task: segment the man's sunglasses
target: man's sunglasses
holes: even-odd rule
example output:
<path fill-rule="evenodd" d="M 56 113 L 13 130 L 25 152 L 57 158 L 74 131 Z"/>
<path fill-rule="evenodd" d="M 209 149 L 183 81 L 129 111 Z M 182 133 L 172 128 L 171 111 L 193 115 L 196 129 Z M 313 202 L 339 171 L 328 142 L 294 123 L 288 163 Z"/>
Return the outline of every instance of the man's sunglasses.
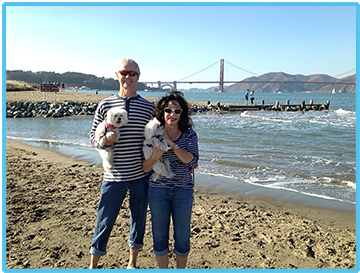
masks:
<path fill-rule="evenodd" d="M 126 77 L 128 75 L 131 77 L 133 77 L 137 75 L 138 75 L 138 73 L 134 71 L 129 71 L 123 70 L 118 72 L 124 77 Z"/>
<path fill-rule="evenodd" d="M 172 113 L 174 113 L 178 115 L 182 113 L 183 110 L 180 108 L 174 108 L 176 109 L 172 108 L 165 108 L 164 111 L 169 114 Z"/>

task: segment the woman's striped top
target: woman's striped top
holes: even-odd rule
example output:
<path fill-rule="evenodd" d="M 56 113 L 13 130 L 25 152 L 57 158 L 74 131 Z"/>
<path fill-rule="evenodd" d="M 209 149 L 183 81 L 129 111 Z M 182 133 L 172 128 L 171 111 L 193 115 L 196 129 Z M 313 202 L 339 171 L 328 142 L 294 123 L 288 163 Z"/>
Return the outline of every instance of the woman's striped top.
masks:
<path fill-rule="evenodd" d="M 97 149 L 103 149 L 105 148 L 100 146 L 95 137 L 96 126 L 104 120 L 109 109 L 115 107 L 122 107 L 128 111 L 128 123 L 120 128 L 120 139 L 113 144 L 114 150 L 114 168 L 112 169 L 112 173 L 104 172 L 104 181 L 119 182 L 125 182 L 135 180 L 144 177 L 149 174 L 143 172 L 142 165 L 143 156 L 142 151 L 144 136 L 144 128 L 152 116 L 155 105 L 139 95 L 127 98 L 120 97 L 118 93 L 101 101 L 99 104 L 95 113 L 90 133 L 90 142 L 92 146 Z"/>
<path fill-rule="evenodd" d="M 192 188 L 194 185 L 194 183 L 191 170 L 197 165 L 199 157 L 198 146 L 198 140 L 196 132 L 191 129 L 190 130 L 184 131 L 178 139 L 173 142 L 179 146 L 179 147 L 191 153 L 194 157 L 192 161 L 188 163 L 183 163 L 176 155 L 173 150 L 169 150 L 165 152 L 161 157 L 170 161 L 171 169 L 175 175 L 174 179 L 169 179 L 165 177 L 160 177 L 154 182 L 150 176 L 149 185 L 154 187 L 175 188 Z"/>

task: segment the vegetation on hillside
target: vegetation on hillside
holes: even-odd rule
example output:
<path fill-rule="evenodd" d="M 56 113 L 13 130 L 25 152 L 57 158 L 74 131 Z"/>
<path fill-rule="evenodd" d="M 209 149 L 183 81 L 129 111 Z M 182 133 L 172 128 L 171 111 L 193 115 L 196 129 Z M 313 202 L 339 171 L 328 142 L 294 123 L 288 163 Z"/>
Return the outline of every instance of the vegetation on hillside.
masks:
<path fill-rule="evenodd" d="M 6 80 L 6 91 L 33 91 L 37 90 L 39 85 L 35 83 L 30 83 L 25 81 L 17 80 Z"/>
<path fill-rule="evenodd" d="M 33 83 L 40 84 L 44 82 L 54 82 L 65 83 L 65 87 L 78 87 L 85 86 L 90 89 L 111 90 L 116 90 L 119 88 L 119 84 L 117 80 L 109 78 L 100 77 L 100 78 L 93 75 L 74 72 L 59 73 L 51 72 L 37 72 L 17 70 L 6 70 L 6 76 L 7 80 L 20 80 Z M 137 83 L 137 89 L 140 90 L 147 88 L 144 84 Z"/>

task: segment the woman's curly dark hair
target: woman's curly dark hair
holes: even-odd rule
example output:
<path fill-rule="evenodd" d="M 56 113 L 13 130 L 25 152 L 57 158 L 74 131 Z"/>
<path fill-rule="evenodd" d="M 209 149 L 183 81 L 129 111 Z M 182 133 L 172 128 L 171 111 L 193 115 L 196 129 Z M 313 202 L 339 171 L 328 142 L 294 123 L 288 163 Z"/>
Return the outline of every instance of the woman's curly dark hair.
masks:
<path fill-rule="evenodd" d="M 181 132 L 188 130 L 193 128 L 193 122 L 190 116 L 191 112 L 188 104 L 186 100 L 183 98 L 182 93 L 178 92 L 171 92 L 170 94 L 161 98 L 157 104 L 155 111 L 155 115 L 156 117 L 163 126 L 165 125 L 164 114 L 164 108 L 168 107 L 169 102 L 172 101 L 177 101 L 183 111 L 182 111 L 178 125 Z"/>

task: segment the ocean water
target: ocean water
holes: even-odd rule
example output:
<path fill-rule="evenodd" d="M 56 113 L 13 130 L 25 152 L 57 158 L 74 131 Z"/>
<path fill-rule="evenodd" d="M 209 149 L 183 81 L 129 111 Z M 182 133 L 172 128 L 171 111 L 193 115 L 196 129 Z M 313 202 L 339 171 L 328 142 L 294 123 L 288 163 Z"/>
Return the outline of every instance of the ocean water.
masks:
<path fill-rule="evenodd" d="M 256 111 L 240 112 L 227 114 L 209 113 L 196 114 L 192 116 L 199 139 L 200 160 L 197 172 L 207 174 L 232 178 L 234 182 L 239 181 L 257 185 L 267 188 L 278 188 L 326 199 L 331 199 L 355 204 L 356 200 L 356 95 L 348 93 L 280 93 L 273 94 L 255 93 L 255 104 L 264 99 L 266 104 L 275 104 L 276 99 L 283 105 L 287 99 L 292 104 L 300 104 L 304 99 L 307 103 L 312 99 L 314 103 L 325 103 L 330 100 L 330 110 L 325 111 L 292 112 Z M 6 119 L 6 137 L 18 140 L 28 144 L 50 149 L 80 159 L 86 160 L 96 164 L 100 163 L 100 155 L 89 145 L 88 134 L 93 120 L 90 115 L 53 119 L 36 118 L 28 119 Z M 243 93 L 183 92 L 186 100 L 220 102 L 225 103 L 244 103 Z M 143 97 L 162 97 L 164 92 L 139 92 Z"/>

